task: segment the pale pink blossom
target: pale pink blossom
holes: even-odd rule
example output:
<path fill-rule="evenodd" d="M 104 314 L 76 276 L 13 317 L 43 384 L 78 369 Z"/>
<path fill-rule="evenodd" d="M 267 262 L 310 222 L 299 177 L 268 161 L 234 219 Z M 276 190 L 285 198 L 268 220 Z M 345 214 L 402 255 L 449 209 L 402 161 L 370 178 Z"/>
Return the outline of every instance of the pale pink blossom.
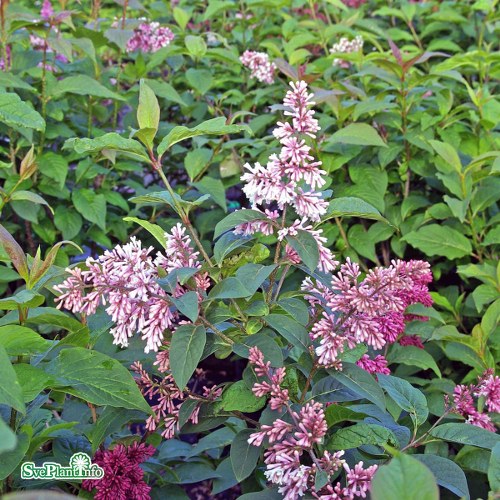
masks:
<path fill-rule="evenodd" d="M 240 58 L 240 60 L 243 65 L 251 70 L 250 77 L 255 78 L 259 81 L 265 83 L 270 84 L 274 83 L 274 74 L 277 68 L 275 64 L 270 61 L 268 54 L 261 52 L 246 50 Z"/>
<path fill-rule="evenodd" d="M 142 22 L 134 31 L 133 36 L 128 40 L 126 48 L 127 52 L 140 51 L 146 53 L 152 53 L 156 52 L 162 48 L 167 46 L 172 42 L 175 37 L 172 31 L 167 27 L 163 27 L 157 22 Z"/>

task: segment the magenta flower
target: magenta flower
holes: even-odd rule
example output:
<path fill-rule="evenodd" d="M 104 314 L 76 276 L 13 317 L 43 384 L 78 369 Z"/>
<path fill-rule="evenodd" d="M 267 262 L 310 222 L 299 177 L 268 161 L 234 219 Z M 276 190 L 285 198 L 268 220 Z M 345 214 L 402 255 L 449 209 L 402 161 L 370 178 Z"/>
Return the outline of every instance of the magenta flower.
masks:
<path fill-rule="evenodd" d="M 50 0 L 44 0 L 42 6 L 40 13 L 42 19 L 47 20 L 51 18 L 54 14 L 54 11 Z"/>
<path fill-rule="evenodd" d="M 84 490 L 91 491 L 95 489 L 94 500 L 149 500 L 151 488 L 144 481 L 144 473 L 140 466 L 140 464 L 152 456 L 156 451 L 154 447 L 141 443 L 134 442 L 131 446 L 126 446 L 119 444 L 111 450 L 97 451 L 92 461 L 104 469 L 104 475 L 102 479 L 96 480 L 82 480 L 82 486 Z"/>
<path fill-rule="evenodd" d="M 387 375 L 391 373 L 389 368 L 387 366 L 387 361 L 385 357 L 381 355 L 377 355 L 373 360 L 369 355 L 365 354 L 358 360 L 357 365 L 372 374 L 379 373 Z"/>

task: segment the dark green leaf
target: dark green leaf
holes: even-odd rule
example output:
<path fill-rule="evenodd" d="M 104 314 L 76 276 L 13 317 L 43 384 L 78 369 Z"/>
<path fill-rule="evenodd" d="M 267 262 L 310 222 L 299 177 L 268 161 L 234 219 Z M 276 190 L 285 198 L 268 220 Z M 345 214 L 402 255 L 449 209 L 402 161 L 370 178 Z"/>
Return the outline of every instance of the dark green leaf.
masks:
<path fill-rule="evenodd" d="M 249 429 L 244 429 L 235 436 L 230 447 L 230 455 L 231 463 L 236 479 L 240 482 L 247 478 L 254 470 L 260 455 L 261 450 L 259 446 L 254 446 L 248 443 L 248 440 L 253 431 Z"/>

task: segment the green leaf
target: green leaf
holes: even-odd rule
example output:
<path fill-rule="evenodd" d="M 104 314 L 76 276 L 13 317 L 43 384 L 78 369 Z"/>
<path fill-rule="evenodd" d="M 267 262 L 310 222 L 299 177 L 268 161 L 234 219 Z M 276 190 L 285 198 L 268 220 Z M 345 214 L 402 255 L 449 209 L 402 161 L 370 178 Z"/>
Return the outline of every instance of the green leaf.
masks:
<path fill-rule="evenodd" d="M 23 250 L 10 233 L 0 224 L 0 243 L 10 259 L 13 265 L 22 278 L 26 281 L 29 279 L 29 271 L 26 256 Z"/>
<path fill-rule="evenodd" d="M 96 405 L 139 410 L 151 414 L 151 409 L 143 397 L 129 371 L 116 360 L 102 353 L 80 347 L 65 348 L 47 365 L 46 372 L 55 378 L 58 385 L 67 392 L 86 401 Z"/>
<path fill-rule="evenodd" d="M 0 404 L 4 404 L 15 409 L 23 414 L 26 412 L 22 389 L 5 348 L 0 345 L 0 378 L 1 382 L 0 387 Z"/>
<path fill-rule="evenodd" d="M 383 217 L 377 209 L 362 199 L 354 197 L 343 197 L 341 198 L 337 198 L 330 201 L 328 211 L 322 220 L 327 220 L 333 217 L 355 217 L 367 219 L 377 220 L 391 225 L 389 221 Z"/>
<path fill-rule="evenodd" d="M 271 314 L 263 318 L 269 326 L 275 330 L 293 346 L 301 347 L 304 352 L 308 352 L 310 341 L 309 335 L 306 329 L 298 322 L 286 315 L 276 314 Z"/>
<path fill-rule="evenodd" d="M 492 450 L 495 445 L 500 442 L 500 436 L 494 433 L 470 424 L 462 423 L 447 423 L 438 426 L 430 432 L 431 436 L 447 441 L 474 446 L 485 449 Z"/>
<path fill-rule="evenodd" d="M 265 405 L 266 401 L 266 397 L 258 397 L 254 395 L 252 391 L 248 388 L 243 380 L 237 382 L 232 384 L 224 390 L 221 403 L 221 408 L 227 411 L 235 411 L 252 413 L 262 409 Z"/>
<path fill-rule="evenodd" d="M 370 374 L 355 364 L 348 363 L 344 363 L 342 372 L 333 371 L 329 371 L 330 374 L 346 387 L 362 397 L 372 402 L 385 412 L 386 406 L 384 393 L 371 374 Z"/>
<path fill-rule="evenodd" d="M 0 310 L 17 310 L 21 305 L 25 307 L 30 308 L 36 307 L 40 305 L 44 302 L 45 298 L 43 295 L 35 293 L 30 290 L 23 290 L 10 297 L 4 299 L 0 299 Z"/>
<path fill-rule="evenodd" d="M 500 491 L 500 442 L 497 442 L 493 448 L 492 447 L 491 457 L 488 469 L 488 479 L 491 491 L 497 492 Z"/>
<path fill-rule="evenodd" d="M 100 415 L 96 423 L 87 434 L 92 445 L 92 453 L 96 453 L 95 452 L 107 436 L 114 432 L 119 432 L 124 425 L 129 423 L 134 418 L 140 418 L 141 414 L 132 410 L 127 410 L 125 411 L 121 408 L 115 408 L 108 405 Z"/>
<path fill-rule="evenodd" d="M 20 127 L 44 132 L 46 124 L 42 116 L 29 105 L 21 100 L 21 99 L 16 93 L 0 93 L 0 121 L 11 127 Z"/>
<path fill-rule="evenodd" d="M 215 179 L 206 175 L 203 179 L 192 184 L 201 194 L 206 194 L 210 195 L 213 200 L 227 213 L 227 209 L 226 196 L 224 185 L 220 179 Z"/>
<path fill-rule="evenodd" d="M 423 464 L 410 456 L 401 454 L 392 459 L 389 464 L 379 467 L 371 483 L 371 499 L 376 500 L 439 500 L 439 490 L 432 472 Z"/>
<path fill-rule="evenodd" d="M 207 50 L 206 44 L 202 37 L 198 36 L 189 35 L 185 37 L 185 44 L 191 56 L 192 56 L 196 59 L 202 58 L 205 54 Z"/>
<path fill-rule="evenodd" d="M 69 168 L 67 160 L 62 155 L 51 152 L 46 152 L 39 158 L 37 158 L 38 169 L 43 175 L 55 181 L 61 190 L 64 186 Z"/>
<path fill-rule="evenodd" d="M 187 153 L 184 159 L 184 165 L 187 172 L 190 178 L 190 180 L 194 180 L 196 176 L 202 172 L 208 164 L 212 158 L 212 152 L 210 149 L 202 147 L 194 150 Z"/>
<path fill-rule="evenodd" d="M 446 257 L 449 259 L 457 259 L 469 255 L 472 251 L 472 247 L 470 241 L 460 232 L 447 226 L 443 226 L 436 224 L 430 224 L 407 234 L 401 239 L 430 256 L 438 255 Z"/>
<path fill-rule="evenodd" d="M 410 366 L 416 366 L 425 370 L 428 369 L 432 369 L 440 379 L 441 377 L 441 373 L 433 357 L 426 351 L 415 346 L 406 346 L 394 345 L 391 350 L 389 356 L 387 357 L 389 364 L 398 363 Z"/>
<path fill-rule="evenodd" d="M 319 260 L 319 250 L 318 243 L 310 232 L 298 229 L 296 236 L 287 235 L 286 238 L 291 247 L 295 250 L 303 262 L 311 272 L 317 268 Z"/>
<path fill-rule="evenodd" d="M 451 491 L 461 498 L 465 497 L 468 500 L 470 496 L 466 476 L 460 467 L 454 462 L 446 458 L 440 456 L 427 454 L 416 454 L 412 456 L 421 462 L 429 468 L 435 477 L 437 484 Z"/>
<path fill-rule="evenodd" d="M 73 192 L 72 197 L 73 204 L 78 212 L 87 220 L 99 226 L 104 232 L 106 229 L 106 200 L 104 195 L 96 193 L 89 189 L 80 189 Z"/>
<path fill-rule="evenodd" d="M 206 329 L 202 326 L 196 326 L 191 325 L 182 325 L 173 333 L 170 349 L 170 361 L 172 374 L 179 389 L 183 390 L 197 367 L 203 353 L 206 341 Z"/>
<path fill-rule="evenodd" d="M 190 68 L 186 73 L 186 79 L 189 85 L 201 95 L 205 95 L 211 87 L 213 79 L 210 71 L 205 69 L 200 69 Z"/>
<path fill-rule="evenodd" d="M 170 298 L 180 313 L 184 315 L 194 322 L 198 319 L 199 311 L 198 294 L 193 291 L 189 291 L 177 298 L 173 297 Z"/>
<path fill-rule="evenodd" d="M 214 234 L 214 239 L 216 239 L 222 234 L 238 225 L 249 222 L 260 220 L 267 220 L 267 216 L 262 212 L 255 210 L 247 209 L 243 209 L 231 213 L 219 222 L 216 224 Z"/>
<path fill-rule="evenodd" d="M 151 223 L 147 221 L 134 217 L 126 217 L 122 220 L 130 222 L 134 222 L 138 224 L 148 231 L 160 244 L 164 250 L 166 247 L 166 242 L 165 231 L 161 227 L 156 224 Z"/>
<path fill-rule="evenodd" d="M 26 363 L 18 363 L 13 366 L 20 385 L 22 389 L 24 401 L 26 403 L 33 401 L 40 392 L 51 385 L 52 379 L 49 375 L 46 374 L 44 370 Z"/>
<path fill-rule="evenodd" d="M 355 411 L 347 407 L 336 404 L 332 404 L 325 409 L 325 417 L 329 428 L 339 423 L 347 421 L 354 422 L 360 421 L 364 419 L 366 415 L 362 413 L 355 412 Z"/>
<path fill-rule="evenodd" d="M 239 483 L 251 475 L 255 468 L 260 455 L 261 449 L 259 446 L 255 446 L 248 443 L 248 440 L 253 431 L 249 429 L 243 429 L 236 435 L 231 444 L 230 451 L 230 458 L 233 471 Z"/>
<path fill-rule="evenodd" d="M 364 123 L 353 123 L 334 133 L 327 142 L 326 146 L 339 143 L 344 144 L 387 147 L 387 145 L 372 126 Z"/>
<path fill-rule="evenodd" d="M 438 155 L 447 163 L 455 169 L 459 174 L 462 170 L 462 165 L 458 154 L 454 147 L 450 144 L 434 140 L 430 140 L 429 142 Z"/>
<path fill-rule="evenodd" d="M 54 224 L 58 230 L 60 230 L 64 239 L 68 240 L 72 239 L 80 233 L 82 227 L 83 221 L 80 215 L 75 211 L 69 210 L 60 204 L 55 210 L 54 219 Z"/>
<path fill-rule="evenodd" d="M 141 140 L 148 148 L 152 148 L 154 138 L 158 130 L 160 118 L 160 109 L 158 101 L 152 89 L 141 78 L 140 82 L 139 101 L 137 112 L 137 119 L 141 135 Z"/>
<path fill-rule="evenodd" d="M 16 447 L 17 443 L 17 439 L 16 435 L 4 421 L 4 420 L 0 418 L 0 456 L 5 453 L 13 451 Z"/>
<path fill-rule="evenodd" d="M 8 72 L 2 71 L 0 73 L 0 86 L 7 88 L 19 88 L 33 92 L 36 92 L 36 89 L 27 83 L 21 78 Z"/>
<path fill-rule="evenodd" d="M 6 479 L 18 466 L 25 456 L 28 450 L 31 438 L 32 431 L 29 426 L 23 426 L 22 431 L 17 436 L 17 444 L 14 450 L 3 453 L 0 454 L 0 480 Z"/>
<path fill-rule="evenodd" d="M 398 440 L 392 431 L 380 425 L 372 424 L 360 423 L 353 426 L 338 429 L 332 437 L 327 443 L 326 447 L 330 450 L 345 450 L 355 448 L 364 445 L 375 445 L 382 446 L 386 444 L 397 446 Z"/>
<path fill-rule="evenodd" d="M 156 80 L 146 79 L 145 81 L 148 85 L 153 91 L 157 97 L 169 100 L 183 106 L 187 105 L 182 98 L 178 93 L 171 85 L 166 82 Z"/>
<path fill-rule="evenodd" d="M 411 386 L 411 384 L 405 380 L 393 376 L 378 374 L 378 380 L 380 385 L 389 395 L 400 408 L 409 413 L 416 427 L 426 422 L 429 413 L 427 405 L 427 401 L 423 393 Z"/>
<path fill-rule="evenodd" d="M 55 98 L 61 94 L 68 93 L 80 95 L 97 97 L 122 101 L 126 99 L 118 94 L 108 89 L 96 80 L 84 74 L 80 74 L 76 76 L 70 76 L 58 81 L 52 90 L 52 94 Z"/>
<path fill-rule="evenodd" d="M 5 350 L 9 356 L 31 355 L 43 352 L 51 346 L 52 342 L 45 339 L 36 332 L 28 328 L 17 325 L 0 326 L 0 344 Z"/>
<path fill-rule="evenodd" d="M 276 304 L 285 311 L 298 322 L 305 327 L 309 322 L 309 309 L 305 303 L 301 300 L 296 298 L 281 298 Z"/>
<path fill-rule="evenodd" d="M 247 125 L 226 125 L 226 120 L 223 116 L 205 121 L 191 129 L 184 126 L 178 126 L 173 128 L 161 142 L 157 149 L 158 156 L 161 156 L 170 148 L 175 144 L 184 140 L 201 135 L 223 135 L 236 133 L 245 131 L 251 134 L 251 131 Z"/>
<path fill-rule="evenodd" d="M 63 149 L 72 149 L 79 154 L 90 154 L 111 152 L 115 153 L 119 153 L 137 160 L 143 161 L 149 163 L 149 158 L 143 146 L 136 140 L 124 138 L 115 132 L 105 134 L 95 139 L 85 138 L 72 138 L 67 140 L 64 144 Z"/>

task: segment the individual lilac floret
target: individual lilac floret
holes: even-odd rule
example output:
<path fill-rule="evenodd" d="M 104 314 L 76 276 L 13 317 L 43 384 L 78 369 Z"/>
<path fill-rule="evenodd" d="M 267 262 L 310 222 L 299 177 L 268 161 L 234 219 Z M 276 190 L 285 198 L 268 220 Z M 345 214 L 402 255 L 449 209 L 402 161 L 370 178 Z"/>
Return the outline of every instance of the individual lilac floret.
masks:
<path fill-rule="evenodd" d="M 159 252 L 155 259 L 151 255 L 153 247 L 143 248 L 141 242 L 134 237 L 126 244 L 107 251 L 97 259 L 88 258 L 86 262 L 87 270 L 78 268 L 66 269 L 70 275 L 63 283 L 53 288 L 61 294 L 57 299 L 58 309 L 62 307 L 76 313 L 93 314 L 101 304 L 106 306 L 106 311 L 111 317 L 115 325 L 110 331 L 114 338 L 114 343 L 124 347 L 128 346 L 129 339 L 137 332 L 142 332 L 142 339 L 146 341 L 145 352 L 157 351 L 163 340 L 163 332 L 177 324 L 179 318 L 166 293 L 158 283 L 160 269 L 167 272 L 183 267 L 199 268 L 198 253 L 192 249 L 189 237 L 185 235 L 185 229 L 179 224 L 172 229 L 171 234 L 166 233 L 167 248 L 164 255 Z M 199 273 L 194 277 L 198 290 L 206 290 L 210 284 L 206 274 Z M 189 291 L 178 283 L 173 296 L 178 297 Z"/>
<path fill-rule="evenodd" d="M 244 66 L 249 68 L 251 72 L 250 76 L 257 79 L 258 81 L 270 84 L 274 83 L 274 73 L 277 68 L 275 64 L 269 60 L 269 56 L 265 53 L 246 50 L 240 58 L 240 60 Z"/>
<path fill-rule="evenodd" d="M 158 22 L 142 22 L 134 31 L 133 36 L 128 40 L 126 50 L 129 52 L 140 51 L 146 53 L 152 53 L 156 52 L 162 48 L 167 46 L 172 42 L 175 37 L 172 31 L 167 27 L 161 27 Z"/>

